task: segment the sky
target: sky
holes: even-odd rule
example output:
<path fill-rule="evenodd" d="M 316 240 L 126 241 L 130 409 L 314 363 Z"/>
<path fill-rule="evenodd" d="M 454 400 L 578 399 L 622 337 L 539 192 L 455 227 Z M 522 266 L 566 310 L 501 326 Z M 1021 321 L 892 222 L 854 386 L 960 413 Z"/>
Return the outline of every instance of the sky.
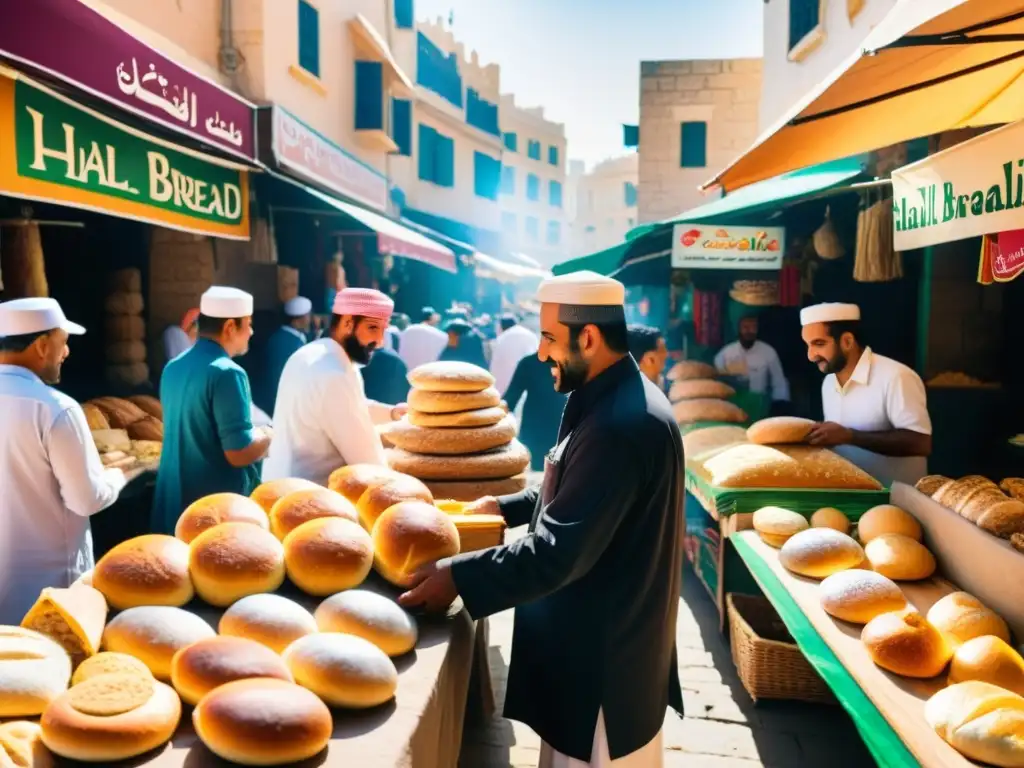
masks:
<path fill-rule="evenodd" d="M 754 57 L 761 56 L 763 0 L 416 0 L 416 17 L 431 20 L 453 14 L 455 37 L 466 46 L 466 55 L 477 49 L 482 63 L 500 63 L 502 93 L 514 93 L 520 106 L 544 106 L 547 118 L 565 124 L 570 158 L 584 160 L 589 168 L 604 159 L 624 154 L 621 125 L 638 123 L 640 61 L 655 60 Z"/>

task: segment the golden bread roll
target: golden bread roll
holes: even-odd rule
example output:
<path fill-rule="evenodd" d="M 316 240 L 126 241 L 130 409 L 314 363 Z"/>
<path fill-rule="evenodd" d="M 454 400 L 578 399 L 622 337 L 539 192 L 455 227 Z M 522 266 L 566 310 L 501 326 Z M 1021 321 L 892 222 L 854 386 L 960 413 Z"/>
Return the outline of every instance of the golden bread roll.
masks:
<path fill-rule="evenodd" d="M 39 633 L 19 627 L 0 625 L 0 718 L 39 716 L 49 703 L 67 689 L 72 669 L 70 658 L 65 650 L 55 641 Z"/>
<path fill-rule="evenodd" d="M 996 536 L 1009 539 L 1015 534 L 1024 533 L 1024 502 L 1016 499 L 1003 496 L 999 498 L 988 497 L 981 503 L 976 522 L 979 527 Z M 968 511 L 972 505 L 968 504 Z"/>
<path fill-rule="evenodd" d="M 398 675 L 394 664 L 385 652 L 369 641 L 354 635 L 338 633 L 317 633 L 297 640 L 284 651 L 283 657 L 296 682 L 315 693 L 330 706 L 354 709 L 370 708 L 385 703 L 393 698 L 397 687 Z"/>
<path fill-rule="evenodd" d="M 194 613 L 170 606 L 140 606 L 121 612 L 108 623 L 103 635 L 103 646 L 106 650 L 134 656 L 144 663 L 158 680 L 170 681 L 171 659 L 177 651 L 191 644 L 215 635 L 213 628 L 205 621 Z"/>
<path fill-rule="evenodd" d="M 71 680 L 72 685 L 77 685 L 93 677 L 106 674 L 136 674 L 146 677 L 153 677 L 152 673 L 141 660 L 128 654 L 105 651 L 89 658 L 76 669 Z"/>
<path fill-rule="evenodd" d="M 87 423 L 90 430 L 109 430 L 111 427 L 103 411 L 94 404 L 87 402 L 81 405 L 82 410 L 85 414 Z"/>
<path fill-rule="evenodd" d="M 509 478 L 496 480 L 435 481 L 428 481 L 424 483 L 432 494 L 435 500 L 440 499 L 463 502 L 475 501 L 486 496 L 493 496 L 498 497 L 518 493 L 524 490 L 528 484 L 528 477 L 524 472 Z"/>
<path fill-rule="evenodd" d="M 41 633 L 58 642 L 71 657 L 73 668 L 98 651 L 106 621 L 108 608 L 104 596 L 93 587 L 79 584 L 68 588 L 44 588 L 38 599 L 21 622 L 22 627 Z"/>
<path fill-rule="evenodd" d="M 855 624 L 866 624 L 881 614 L 907 609 L 909 605 L 902 591 L 893 581 L 875 572 L 861 569 L 851 569 L 833 574 L 821 582 L 819 593 L 822 607 L 825 612 L 834 617 Z"/>
<path fill-rule="evenodd" d="M 945 483 L 950 482 L 951 479 L 943 475 L 929 475 L 922 478 L 915 484 L 915 488 L 920 492 L 926 495 L 931 496 L 942 487 Z"/>
<path fill-rule="evenodd" d="M 432 505 L 416 501 L 400 503 L 389 508 L 379 517 L 372 530 L 373 547 L 375 554 L 374 565 L 379 574 L 395 586 L 410 587 L 413 574 L 422 566 L 459 553 L 459 533 L 449 516 Z"/>
<path fill-rule="evenodd" d="M 373 543 L 368 532 L 357 523 L 347 519 L 333 517 L 314 519 L 301 525 L 286 536 L 283 543 L 287 577 L 303 592 L 316 596 L 326 596 L 358 586 L 364 582 L 373 566 Z"/>
<path fill-rule="evenodd" d="M 267 514 L 259 504 L 250 498 L 234 493 L 218 493 L 201 498 L 188 506 L 176 522 L 175 537 L 188 544 L 192 542 L 198 535 L 217 525 L 228 522 L 253 524 L 266 530 L 270 528 Z"/>
<path fill-rule="evenodd" d="M 680 401 L 700 398 L 727 399 L 737 394 L 734 388 L 723 382 L 713 379 L 690 379 L 673 382 L 668 395 L 670 402 L 675 403 Z"/>
<path fill-rule="evenodd" d="M 849 536 L 829 528 L 811 528 L 793 535 L 783 545 L 779 554 L 780 563 L 789 571 L 809 578 L 823 579 L 835 573 L 857 567 L 863 563 L 865 554 L 860 545 Z"/>
<path fill-rule="evenodd" d="M 53 768 L 55 761 L 53 754 L 43 744 L 41 736 L 41 728 L 38 723 L 26 721 L 14 721 L 0 724 L 0 768 Z"/>
<path fill-rule="evenodd" d="M 281 654 L 288 645 L 301 637 L 317 632 L 317 624 L 312 614 L 293 600 L 274 594 L 257 594 L 243 598 L 232 605 L 221 617 L 218 627 L 220 635 L 250 638 Z"/>
<path fill-rule="evenodd" d="M 201 534 L 191 543 L 189 564 L 196 592 L 204 601 L 213 606 L 226 607 L 243 597 L 254 594 L 274 591 L 280 587 L 285 577 L 284 550 L 282 544 L 267 530 L 245 523 L 224 523 Z"/>
<path fill-rule="evenodd" d="M 1003 478 L 998 487 L 1010 497 L 1024 502 L 1024 478 L 1013 477 Z"/>
<path fill-rule="evenodd" d="M 410 476 L 400 475 L 395 478 L 370 487 L 358 500 L 355 505 L 359 521 L 367 531 L 371 531 L 375 522 L 384 511 L 395 504 L 405 501 L 420 501 L 433 504 L 434 498 L 431 492 L 422 481 Z"/>
<path fill-rule="evenodd" d="M 322 602 L 315 612 L 315 617 L 319 631 L 327 633 L 339 633 L 358 636 L 374 644 L 390 657 L 400 656 L 412 650 L 417 643 L 418 631 L 415 619 L 396 603 L 385 596 L 366 590 L 353 589 L 333 595 Z"/>
<path fill-rule="evenodd" d="M 473 364 L 456 361 L 438 361 L 418 366 L 408 373 L 407 380 L 413 389 L 432 392 L 479 392 L 493 386 L 496 379 L 486 370 Z"/>
<path fill-rule="evenodd" d="M 342 467 L 331 473 L 328 483 L 329 489 L 339 493 L 353 504 L 357 503 L 361 497 L 369 488 L 395 479 L 401 475 L 387 467 L 370 464 L 355 464 Z"/>
<path fill-rule="evenodd" d="M 316 488 L 299 491 L 286 495 L 276 502 L 270 514 L 270 531 L 279 539 L 283 541 L 286 536 L 301 525 L 313 519 L 326 518 L 342 518 L 358 523 L 359 517 L 354 504 L 338 492 L 323 488 Z"/>
<path fill-rule="evenodd" d="M 792 445 L 764 446 L 747 443 L 728 447 L 703 462 L 703 470 L 712 486 L 727 488 L 810 488 L 856 490 L 881 490 L 881 484 L 854 464 L 830 450 L 812 446 Z"/>
<path fill-rule="evenodd" d="M 807 519 L 801 515 L 793 511 L 777 507 L 769 506 L 756 510 L 753 515 L 753 525 L 763 541 L 773 547 L 779 548 L 792 536 L 801 531 L 805 530 L 809 527 Z"/>
<path fill-rule="evenodd" d="M 697 398 L 686 400 L 680 400 L 671 406 L 676 423 L 682 425 L 700 422 L 718 422 L 743 423 L 749 418 L 744 410 L 733 403 L 724 400 L 712 398 Z"/>
<path fill-rule="evenodd" d="M 666 379 L 673 382 L 677 381 L 695 379 L 712 379 L 718 376 L 719 373 L 714 366 L 700 361 L 685 360 L 677 363 L 671 367 L 666 375 Z"/>
<path fill-rule="evenodd" d="M 329 709 L 314 693 L 293 683 L 274 679 L 258 678 L 230 682 L 216 689 L 201 700 L 193 712 L 193 724 L 199 740 L 218 757 L 239 765 L 256 766 L 289 764 L 313 757 L 326 748 L 333 732 L 333 721 Z"/>
<path fill-rule="evenodd" d="M 862 515 L 858 522 L 857 531 L 859 541 L 864 545 L 868 544 L 872 539 L 885 534 L 900 534 L 918 541 L 922 541 L 923 533 L 920 524 L 912 515 L 896 506 L 886 504 L 877 506 L 870 509 Z"/>
<path fill-rule="evenodd" d="M 454 480 L 483 480 L 508 478 L 520 474 L 529 467 L 530 454 L 524 445 L 515 439 L 506 446 L 467 456 L 441 456 L 419 455 L 396 448 L 386 450 L 389 464 L 393 469 L 413 476 L 425 481 Z"/>
<path fill-rule="evenodd" d="M 705 454 L 718 451 L 731 446 L 747 442 L 746 430 L 740 426 L 726 425 L 721 425 L 692 430 L 683 436 L 684 453 L 686 460 L 697 459 Z"/>
<path fill-rule="evenodd" d="M 313 489 L 321 487 L 311 481 L 297 478 L 283 478 L 262 483 L 250 494 L 250 498 L 258 503 L 269 517 L 271 511 L 275 503 L 282 497 L 299 490 Z"/>
<path fill-rule="evenodd" d="M 808 435 L 816 423 L 810 419 L 782 416 L 766 418 L 756 422 L 747 429 L 746 437 L 749 442 L 762 445 L 785 444 L 797 444 L 806 442 Z"/>
<path fill-rule="evenodd" d="M 500 422 L 506 417 L 507 413 L 505 409 L 499 406 L 458 412 L 434 414 L 411 410 L 406 415 L 408 422 L 414 426 L 424 428 L 466 428 L 491 426 Z"/>
<path fill-rule="evenodd" d="M 94 567 L 91 585 L 103 594 L 110 606 L 118 610 L 149 605 L 183 606 L 193 598 L 194 591 L 189 572 L 189 546 L 175 537 L 158 534 L 147 534 L 124 541 L 107 552 Z"/>
<path fill-rule="evenodd" d="M 931 678 L 941 673 L 952 656 L 952 651 L 937 628 L 933 626 L 919 613 L 912 609 L 881 614 L 867 623 L 862 630 L 861 639 L 874 663 L 880 667 L 901 676 L 917 678 Z"/>
<path fill-rule="evenodd" d="M 972 760 L 1001 768 L 1018 768 L 1024 764 L 1024 697 L 985 682 L 971 681 L 952 685 L 935 693 L 925 704 L 925 720 L 943 740 L 964 756 Z"/>
<path fill-rule="evenodd" d="M 811 527 L 820 528 L 830 528 L 845 534 L 849 534 L 851 526 L 849 518 L 841 511 L 837 509 L 829 507 L 825 507 L 816 511 L 812 516 L 810 520 Z"/>
<path fill-rule="evenodd" d="M 412 453 L 436 455 L 448 455 L 459 456 L 467 454 L 477 453 L 506 445 L 516 437 L 517 427 L 514 417 L 509 415 L 495 425 L 483 427 L 459 428 L 426 428 L 414 426 L 406 418 L 387 425 L 385 433 L 390 443 L 396 447 Z"/>
<path fill-rule="evenodd" d="M 1009 628 L 1003 619 L 974 596 L 961 591 L 948 594 L 932 605 L 927 614 L 928 621 L 938 628 L 944 635 L 947 642 L 954 651 L 962 644 L 971 639 L 992 634 L 1007 643 L 1011 642 Z"/>
<path fill-rule="evenodd" d="M 143 754 L 169 741 L 179 723 L 181 715 L 181 702 L 174 690 L 163 683 L 136 675 L 107 674 L 95 677 L 71 688 L 48 706 L 40 721 L 42 741 L 54 753 L 68 759 L 108 764 Z"/>
<path fill-rule="evenodd" d="M 1017 694 L 1024 696 L 1024 658 L 1001 638 L 993 635 L 984 635 L 969 640 L 961 644 L 954 653 L 949 669 L 948 684 L 952 685 L 960 682 L 975 681 L 987 682 Z"/>
<path fill-rule="evenodd" d="M 496 407 L 500 407 L 501 397 L 497 389 L 490 387 L 478 392 L 442 392 L 428 391 L 414 388 L 410 392 L 408 398 L 408 408 L 422 413 L 433 414 L 456 413 Z"/>
<path fill-rule="evenodd" d="M 161 403 L 157 398 L 147 395 L 134 395 L 127 398 L 127 400 L 144 411 L 150 416 L 163 422 L 163 412 Z"/>
<path fill-rule="evenodd" d="M 872 539 L 864 548 L 865 555 L 873 570 L 895 581 L 915 581 L 929 578 L 936 569 L 936 562 L 931 552 L 919 542 L 909 537 L 899 534 L 883 534 Z"/>
<path fill-rule="evenodd" d="M 178 651 L 171 660 L 171 683 L 184 702 L 194 706 L 208 693 L 221 685 L 237 680 L 252 678 L 272 678 L 293 682 L 292 676 L 282 658 L 271 649 L 252 639 L 226 636 L 217 636 L 201 640 Z"/>

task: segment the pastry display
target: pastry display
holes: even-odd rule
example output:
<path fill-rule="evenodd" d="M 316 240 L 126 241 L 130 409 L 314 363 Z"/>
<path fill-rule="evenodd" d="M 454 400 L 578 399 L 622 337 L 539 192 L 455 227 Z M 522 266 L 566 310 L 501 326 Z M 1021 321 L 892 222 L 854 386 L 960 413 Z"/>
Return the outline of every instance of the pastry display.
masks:
<path fill-rule="evenodd" d="M 359 516 L 353 503 L 339 493 L 325 488 L 317 488 L 293 492 L 279 499 L 274 505 L 270 514 L 270 531 L 279 539 L 283 541 L 288 534 L 303 524 L 314 519 L 327 518 L 340 518 L 359 523 Z"/>
<path fill-rule="evenodd" d="M 358 520 L 367 531 L 371 531 L 376 521 L 383 512 L 396 504 L 406 501 L 422 501 L 429 504 L 433 504 L 434 496 L 423 482 L 407 475 L 396 475 L 396 477 L 368 488 L 361 496 L 356 504 Z"/>
<path fill-rule="evenodd" d="M 178 651 L 171 660 L 171 683 L 183 701 L 194 706 L 210 691 L 232 681 L 253 678 L 271 678 L 293 682 L 292 676 L 282 658 L 269 648 L 251 639 L 227 636 L 215 636 L 198 641 Z"/>
<path fill-rule="evenodd" d="M 393 699 L 398 683 L 398 674 L 394 664 L 385 652 L 368 640 L 354 635 L 338 633 L 318 633 L 299 639 L 286 649 L 283 658 L 297 683 L 315 693 L 330 706 L 352 709 L 361 709 L 377 706 Z"/>
<path fill-rule="evenodd" d="M 317 484 L 307 480 L 295 478 L 287 478 L 265 482 L 260 485 L 250 494 L 250 498 L 258 503 L 269 517 L 275 503 L 282 497 L 299 490 L 310 490 L 320 488 Z"/>
<path fill-rule="evenodd" d="M 947 642 L 954 651 L 962 644 L 972 639 L 987 635 L 995 636 L 1008 643 L 1010 639 L 1009 628 L 1004 620 L 975 597 L 965 592 L 953 592 L 938 600 L 929 610 L 927 614 L 928 621 L 942 632 Z"/>
<path fill-rule="evenodd" d="M 736 394 L 735 389 L 727 384 L 715 379 L 687 379 L 673 382 L 668 395 L 670 402 L 674 403 L 684 400 L 707 398 L 726 400 Z"/>
<path fill-rule="evenodd" d="M 172 658 L 176 652 L 187 646 L 216 634 L 210 625 L 194 613 L 170 606 L 141 606 L 128 609 L 118 614 L 108 623 L 103 636 L 103 646 L 106 650 L 133 656 L 143 662 L 158 680 L 170 681 Z"/>
<path fill-rule="evenodd" d="M 752 523 L 754 528 L 765 543 L 772 547 L 779 548 L 792 536 L 808 528 L 809 524 L 806 518 L 795 512 L 777 507 L 762 507 L 753 513 Z"/>
<path fill-rule="evenodd" d="M 1017 768 L 1024 764 L 1024 697 L 985 682 L 972 681 L 955 684 L 937 692 L 927 701 L 924 712 L 925 719 L 939 737 L 967 758 L 999 768 Z"/>
<path fill-rule="evenodd" d="M 881 614 L 868 622 L 862 630 L 861 638 L 873 662 L 882 668 L 901 676 L 917 678 L 931 678 L 940 674 L 951 658 L 952 652 L 939 630 L 931 624 L 918 611 L 906 610 Z"/>
<path fill-rule="evenodd" d="M 881 484 L 854 464 L 830 450 L 808 446 L 786 445 L 770 446 L 750 444 L 740 444 L 724 449 L 704 461 L 699 468 L 713 486 L 724 488 L 804 488 L 866 490 L 881 490 Z"/>
<path fill-rule="evenodd" d="M 162 605 L 180 607 L 189 602 L 195 594 L 189 570 L 189 545 L 174 537 L 160 534 L 147 534 L 130 539 L 115 546 L 100 559 L 93 572 L 91 585 L 102 593 L 111 607 L 121 610 L 139 606 Z"/>
<path fill-rule="evenodd" d="M 1002 639 L 993 635 L 983 635 L 964 642 L 956 650 L 950 663 L 948 681 L 950 685 L 962 682 L 979 681 L 996 685 L 1019 695 L 1024 695 L 1024 658 L 1006 642 Z"/>
<path fill-rule="evenodd" d="M 338 517 L 325 517 L 311 520 L 292 530 L 283 541 L 284 554 L 287 576 L 302 591 L 315 596 L 325 596 L 358 586 L 366 579 L 373 565 L 374 558 L 373 543 L 369 534 L 355 521 Z"/>
<path fill-rule="evenodd" d="M 39 716 L 49 703 L 67 689 L 72 670 L 70 657 L 59 643 L 41 634 L 21 627 L 0 625 L 0 718 Z"/>
<path fill-rule="evenodd" d="M 872 571 L 855 568 L 835 573 L 822 581 L 819 590 L 822 608 L 831 616 L 855 624 L 866 624 L 881 614 L 903 610 L 910 607 L 902 591 L 892 580 Z"/>
<path fill-rule="evenodd" d="M 342 467 L 331 473 L 328 483 L 328 488 L 339 493 L 352 503 L 356 504 L 364 493 L 370 488 L 402 476 L 390 468 L 371 464 L 355 464 Z"/>
<path fill-rule="evenodd" d="M 415 646 L 418 635 L 416 620 L 396 603 L 384 596 L 367 590 L 353 589 L 333 595 L 322 602 L 314 614 L 319 631 L 327 633 L 341 633 L 360 637 L 372 643 L 392 658 L 410 652 Z"/>
<path fill-rule="evenodd" d="M 44 588 L 36 602 L 22 620 L 21 626 L 47 636 L 61 644 L 71 659 L 74 668 L 98 651 L 106 621 L 108 608 L 106 600 L 100 592 L 91 586 L 76 585 L 69 588 Z"/>
<path fill-rule="evenodd" d="M 879 505 L 865 512 L 858 521 L 857 530 L 858 538 L 862 545 L 866 545 L 873 539 L 885 534 L 899 534 L 921 542 L 923 533 L 919 522 L 911 515 L 905 511 L 892 505 Z"/>
<path fill-rule="evenodd" d="M 865 554 L 860 545 L 849 536 L 828 528 L 811 528 L 795 534 L 782 545 L 779 555 L 780 563 L 788 570 L 799 575 L 819 579 L 823 579 L 835 573 L 860 566 L 864 562 Z"/>
<path fill-rule="evenodd" d="M 156 398 L 145 395 L 138 395 L 125 399 L 110 397 L 102 397 L 83 403 L 82 407 L 95 444 L 105 466 L 130 469 L 140 464 L 153 465 L 159 462 L 163 438 L 163 420 L 162 407 Z M 141 346 L 144 355 L 144 346 L 139 340 L 131 344 Z M 148 369 L 141 380 L 148 378 Z"/>
<path fill-rule="evenodd" d="M 747 429 L 746 436 L 749 442 L 761 445 L 794 444 L 804 443 L 815 424 L 812 420 L 803 418 L 782 416 L 766 418 L 754 423 Z"/>
<path fill-rule="evenodd" d="M 830 528 L 845 534 L 849 534 L 851 526 L 849 518 L 840 510 L 830 507 L 825 507 L 816 511 L 810 519 L 810 526 L 816 528 Z"/>
<path fill-rule="evenodd" d="M 434 506 L 423 502 L 413 501 L 398 504 L 389 508 L 377 520 L 372 531 L 373 546 L 375 558 L 374 566 L 379 574 L 395 586 L 411 587 L 411 577 L 422 566 L 459 553 L 459 532 L 449 516 Z"/>
<path fill-rule="evenodd" d="M 935 572 L 936 564 L 934 556 L 924 545 L 912 538 L 901 534 L 883 534 L 871 540 L 863 549 L 868 562 L 873 570 L 895 581 L 914 581 L 929 578 Z"/>
<path fill-rule="evenodd" d="M 276 591 L 283 582 L 286 574 L 283 545 L 269 531 L 247 523 L 224 523 L 202 533 L 190 543 L 189 566 L 196 592 L 200 598 L 211 605 L 222 607 L 229 606 L 237 600 L 252 594 Z"/>
<path fill-rule="evenodd" d="M 228 522 L 249 523 L 265 529 L 269 528 L 268 516 L 261 506 L 250 498 L 235 493 L 220 493 L 204 497 L 192 503 L 180 516 L 175 526 L 175 537 L 189 544 L 200 534 L 217 525 Z"/>
<path fill-rule="evenodd" d="M 253 594 L 236 602 L 222 615 L 217 629 L 221 635 L 248 638 L 256 641 L 280 654 L 293 642 L 299 638 L 318 631 L 317 624 L 312 614 L 293 600 L 275 594 Z"/>

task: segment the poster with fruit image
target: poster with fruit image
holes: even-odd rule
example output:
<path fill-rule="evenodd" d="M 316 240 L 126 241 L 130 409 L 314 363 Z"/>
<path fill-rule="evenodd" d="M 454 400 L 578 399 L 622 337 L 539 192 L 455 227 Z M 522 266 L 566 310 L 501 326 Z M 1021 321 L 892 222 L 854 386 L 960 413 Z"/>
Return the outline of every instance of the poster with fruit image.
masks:
<path fill-rule="evenodd" d="M 777 270 L 781 268 L 785 245 L 785 229 L 779 227 L 722 226 L 716 225 L 681 223 L 674 226 L 672 253 L 672 267 L 679 269 L 727 269 L 750 270 Z"/>

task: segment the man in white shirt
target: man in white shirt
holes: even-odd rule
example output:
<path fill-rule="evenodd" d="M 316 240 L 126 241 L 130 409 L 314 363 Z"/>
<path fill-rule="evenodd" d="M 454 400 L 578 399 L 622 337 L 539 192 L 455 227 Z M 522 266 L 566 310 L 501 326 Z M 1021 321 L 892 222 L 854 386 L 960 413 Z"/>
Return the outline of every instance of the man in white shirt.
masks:
<path fill-rule="evenodd" d="M 165 364 L 189 349 L 195 342 L 198 336 L 198 328 L 199 308 L 191 308 L 185 312 L 179 325 L 168 326 L 163 333 L 163 341 L 165 356 Z"/>
<path fill-rule="evenodd" d="M 89 517 L 113 504 L 128 479 L 120 469 L 104 469 L 84 414 L 78 402 L 48 385 L 59 383 L 62 363 L 68 357 L 68 336 L 84 334 L 85 329 L 67 320 L 57 301 L 45 298 L 27 298 L 0 303 L 0 511 L 0 624 L 18 624 L 44 587 L 66 587 L 94 566 Z"/>
<path fill-rule="evenodd" d="M 366 365 L 373 351 L 384 343 L 385 332 L 394 304 L 387 295 L 371 289 L 346 288 L 335 296 L 329 333 L 290 356 L 282 374 L 274 411 L 275 437 L 263 469 L 263 481 L 291 477 L 303 478 L 325 485 L 331 473 L 342 466 L 359 463 L 386 465 L 382 443 L 374 425 L 400 418 L 406 407 L 375 403 L 366 399 L 361 375 L 357 365 Z"/>
<path fill-rule="evenodd" d="M 758 339 L 758 320 L 756 316 L 745 316 L 739 323 L 739 337 L 737 341 L 723 347 L 715 357 L 715 366 L 721 372 L 736 375 L 746 379 L 751 392 L 758 394 L 770 393 L 773 402 L 788 402 L 790 398 L 790 388 L 778 355 L 774 348 Z"/>
<path fill-rule="evenodd" d="M 500 320 L 501 333 L 492 344 L 490 370 L 495 379 L 495 387 L 503 396 L 508 388 L 518 363 L 526 356 L 536 354 L 539 347 L 539 337 L 519 323 L 519 319 L 513 314 L 509 313 L 503 315 Z"/>
<path fill-rule="evenodd" d="M 808 348 L 808 359 L 827 375 L 822 386 L 824 422 L 814 427 L 809 438 L 810 444 L 830 447 L 888 486 L 895 481 L 913 484 L 927 473 L 927 459 L 932 449 L 932 426 L 927 406 L 925 385 L 918 374 L 902 363 L 875 353 L 863 344 L 859 336 L 860 308 L 851 304 L 820 304 L 801 310 L 802 336 Z"/>
<path fill-rule="evenodd" d="M 410 326 L 401 333 L 399 345 L 399 355 L 410 371 L 421 365 L 437 361 L 448 343 L 448 335 L 439 328 L 441 317 L 432 307 L 424 307 L 421 313 L 421 322 Z"/>

